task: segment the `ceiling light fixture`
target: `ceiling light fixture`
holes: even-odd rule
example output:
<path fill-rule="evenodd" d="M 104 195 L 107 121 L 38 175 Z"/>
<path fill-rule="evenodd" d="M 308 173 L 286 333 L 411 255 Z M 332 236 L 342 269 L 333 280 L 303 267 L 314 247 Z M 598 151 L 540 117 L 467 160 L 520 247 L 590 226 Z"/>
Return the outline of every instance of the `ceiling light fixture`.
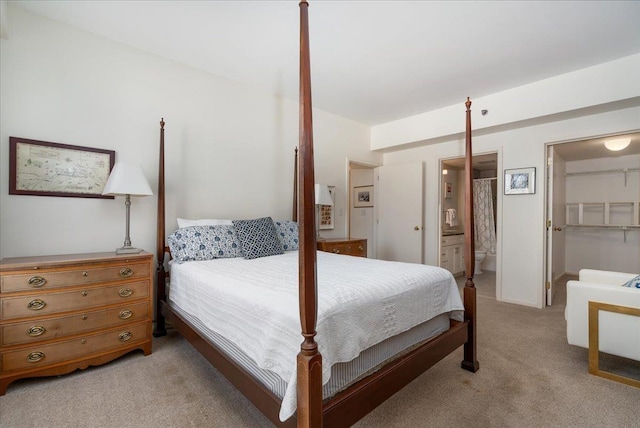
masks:
<path fill-rule="evenodd" d="M 618 138 L 620 139 L 609 140 L 604 142 L 605 147 L 609 150 L 614 151 L 619 151 L 624 149 L 630 145 L 631 139 L 629 138 Z"/>

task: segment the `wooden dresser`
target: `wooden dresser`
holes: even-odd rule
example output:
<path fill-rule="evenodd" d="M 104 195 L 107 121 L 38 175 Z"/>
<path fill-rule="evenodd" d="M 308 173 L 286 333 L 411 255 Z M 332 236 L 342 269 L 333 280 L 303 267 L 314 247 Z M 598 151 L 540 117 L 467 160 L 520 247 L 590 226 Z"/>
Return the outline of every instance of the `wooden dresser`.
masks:
<path fill-rule="evenodd" d="M 321 241 L 317 241 L 317 250 L 347 255 L 363 257 L 367 257 L 367 239 L 351 238 L 334 238 L 332 239 L 328 239 Z"/>
<path fill-rule="evenodd" d="M 59 375 L 105 363 L 136 349 L 140 349 L 147 355 L 151 354 L 153 258 L 150 253 L 117 256 L 111 252 L 49 256 L 0 259 L 0 395 L 4 395 L 9 384 L 17 379 L 29 377 Z"/>

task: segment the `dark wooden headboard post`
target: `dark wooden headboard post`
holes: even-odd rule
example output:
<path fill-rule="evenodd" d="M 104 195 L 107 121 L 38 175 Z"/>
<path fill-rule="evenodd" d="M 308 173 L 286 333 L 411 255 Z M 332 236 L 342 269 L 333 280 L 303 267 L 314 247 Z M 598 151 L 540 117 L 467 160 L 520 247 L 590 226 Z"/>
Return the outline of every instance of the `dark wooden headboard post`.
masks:
<path fill-rule="evenodd" d="M 292 219 L 293 221 L 297 222 L 298 218 L 298 175 L 298 148 L 296 146 L 294 156 L 294 166 L 293 195 Z"/>
<path fill-rule="evenodd" d="M 471 101 L 467 97 L 466 106 L 466 146 L 465 169 L 465 257 L 465 267 L 466 281 L 464 289 L 464 294 L 465 320 L 468 321 L 468 340 L 464 345 L 464 359 L 461 364 L 461 367 L 472 372 L 476 372 L 479 368 L 479 364 L 477 360 L 476 339 L 476 289 L 473 280 L 475 265 L 474 209 L 473 204 L 473 166 L 472 155 L 473 157 L 471 134 Z"/>
<path fill-rule="evenodd" d="M 160 124 L 160 141 L 159 164 L 158 194 L 157 205 L 157 231 L 156 254 L 157 259 L 156 278 L 156 323 L 153 335 L 157 337 L 166 335 L 165 319 L 161 311 L 162 302 L 166 300 L 166 293 L 165 289 L 166 283 L 166 273 L 164 268 L 165 248 L 165 190 L 164 167 L 164 127 L 165 123 L 162 117 Z"/>
<path fill-rule="evenodd" d="M 300 12 L 300 123 L 299 199 L 300 208 L 298 213 L 300 242 L 299 247 L 299 297 L 300 313 L 303 341 L 297 359 L 297 427 L 322 427 L 322 358 L 315 341 L 317 316 L 316 253 L 314 167 L 310 66 L 308 18 L 308 3 L 303 0 L 299 2 Z"/>

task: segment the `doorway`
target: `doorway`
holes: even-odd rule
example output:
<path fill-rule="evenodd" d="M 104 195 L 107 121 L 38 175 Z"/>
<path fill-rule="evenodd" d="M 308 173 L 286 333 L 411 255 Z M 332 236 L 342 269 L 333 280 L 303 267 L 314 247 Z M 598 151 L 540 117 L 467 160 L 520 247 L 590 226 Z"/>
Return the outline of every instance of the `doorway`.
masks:
<path fill-rule="evenodd" d="M 365 189 L 372 189 L 372 194 L 375 193 L 375 184 L 374 175 L 375 169 L 378 165 L 370 163 L 351 160 L 347 159 L 347 164 L 347 216 L 347 237 L 352 238 L 356 238 L 367 239 L 367 258 L 376 258 L 376 240 L 374 214 L 374 210 L 373 206 L 364 206 L 366 203 L 356 208 L 353 199 L 354 189 L 358 188 Z"/>
<path fill-rule="evenodd" d="M 583 268 L 624 272 L 640 272 L 640 214 L 635 209 L 635 204 L 640 205 L 640 131 L 626 134 L 610 135 L 569 142 L 547 144 L 545 148 L 547 154 L 545 211 L 546 215 L 545 258 L 545 279 L 543 292 L 547 307 L 554 304 L 556 288 L 564 286 L 567 277 L 576 277 Z M 612 139 L 629 139 L 629 145 L 617 151 L 608 150 L 603 143 Z"/>
<path fill-rule="evenodd" d="M 475 222 L 476 252 L 476 270 L 473 280 L 478 282 L 478 295 L 495 298 L 499 296 L 499 237 L 500 225 L 499 206 L 501 202 L 499 169 L 497 152 L 473 155 L 473 173 L 475 201 Z M 440 232 L 439 247 L 439 265 L 458 277 L 464 277 L 465 272 L 464 255 L 465 170 L 464 157 L 444 159 L 440 161 L 440 214 L 439 227 Z"/>

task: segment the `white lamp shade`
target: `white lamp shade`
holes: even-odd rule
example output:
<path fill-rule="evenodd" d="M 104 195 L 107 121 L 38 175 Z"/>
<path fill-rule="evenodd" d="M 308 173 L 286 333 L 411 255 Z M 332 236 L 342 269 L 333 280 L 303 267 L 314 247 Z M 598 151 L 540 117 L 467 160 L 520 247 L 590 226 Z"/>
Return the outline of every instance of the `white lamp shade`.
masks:
<path fill-rule="evenodd" d="M 315 184 L 315 201 L 316 205 L 326 205 L 333 206 L 333 201 L 330 194 L 329 187 L 326 185 L 319 184 Z"/>
<path fill-rule="evenodd" d="M 153 195 L 151 188 L 142 171 L 140 165 L 123 162 L 117 162 L 113 168 L 103 191 L 103 195 L 115 196 L 118 195 L 145 196 Z"/>

